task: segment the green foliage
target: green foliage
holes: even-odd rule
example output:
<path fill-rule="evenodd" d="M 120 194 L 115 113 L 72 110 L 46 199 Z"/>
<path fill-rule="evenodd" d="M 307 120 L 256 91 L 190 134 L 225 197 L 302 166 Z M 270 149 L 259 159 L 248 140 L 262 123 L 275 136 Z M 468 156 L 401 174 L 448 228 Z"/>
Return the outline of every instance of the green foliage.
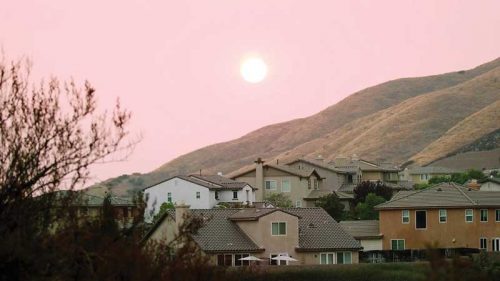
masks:
<path fill-rule="evenodd" d="M 384 198 L 385 200 L 389 200 L 392 198 L 393 192 L 392 188 L 388 187 L 382 182 L 363 181 L 355 187 L 354 191 L 354 204 L 356 205 L 361 202 L 364 202 L 366 197 L 369 193 L 373 193 Z"/>
<path fill-rule="evenodd" d="M 175 205 L 173 203 L 169 202 L 164 202 L 160 207 L 158 214 L 156 214 L 153 218 L 153 224 L 154 224 L 170 209 L 175 209 Z"/>
<path fill-rule="evenodd" d="M 355 211 L 357 218 L 361 220 L 378 220 L 379 215 L 378 211 L 374 210 L 374 207 L 379 204 L 383 203 L 386 201 L 384 198 L 373 193 L 369 193 L 366 197 L 365 202 L 361 202 L 356 205 Z"/>
<path fill-rule="evenodd" d="M 420 190 L 425 189 L 431 186 L 431 184 L 425 183 L 420 183 L 418 184 L 414 184 L 413 188 L 416 190 Z"/>
<path fill-rule="evenodd" d="M 451 181 L 451 177 L 449 176 L 436 176 L 434 177 L 430 177 L 432 178 L 428 180 L 428 186 L 438 184 L 438 183 L 449 182 Z"/>
<path fill-rule="evenodd" d="M 453 174 L 450 176 L 439 176 L 433 177 L 427 182 L 431 185 L 437 184 L 445 182 L 453 182 L 459 184 L 463 184 L 472 179 L 481 180 L 486 178 L 486 176 L 480 171 L 472 169 L 471 169 L 466 172 L 462 173 L 457 173 Z"/>
<path fill-rule="evenodd" d="M 317 207 L 321 207 L 322 208 L 331 216 L 337 221 L 342 221 L 345 217 L 344 206 L 336 195 L 332 193 L 321 197 L 315 203 Z"/>
<path fill-rule="evenodd" d="M 269 203 L 276 207 L 284 208 L 293 207 L 292 202 L 289 198 L 288 196 L 283 193 L 270 193 L 265 196 L 264 201 Z"/>

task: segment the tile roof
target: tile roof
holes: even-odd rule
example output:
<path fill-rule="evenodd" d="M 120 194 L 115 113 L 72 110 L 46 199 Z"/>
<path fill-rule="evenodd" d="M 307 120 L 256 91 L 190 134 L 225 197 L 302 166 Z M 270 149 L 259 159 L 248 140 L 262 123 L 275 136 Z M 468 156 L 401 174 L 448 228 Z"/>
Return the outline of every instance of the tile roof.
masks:
<path fill-rule="evenodd" d="M 263 164 L 264 172 L 266 168 L 272 168 L 293 175 L 303 178 L 309 178 L 312 174 L 316 174 L 316 176 L 320 178 L 325 178 L 319 172 L 314 169 L 307 168 L 303 168 L 299 169 L 285 165 L 267 164 Z M 250 172 L 255 171 L 257 165 L 253 165 L 253 166 L 247 169 L 231 174 L 231 178 L 236 178 L 244 175 Z"/>
<path fill-rule="evenodd" d="M 322 161 L 313 159 L 305 158 L 299 158 L 285 164 L 288 165 L 298 162 L 304 162 L 309 164 L 315 166 L 325 169 L 335 172 L 340 173 L 346 173 L 346 171 L 344 170 L 335 168 L 334 165 L 332 165 L 329 163 Z"/>
<path fill-rule="evenodd" d="M 382 238 L 383 235 L 380 233 L 379 226 L 379 220 L 360 220 L 358 221 L 341 221 L 340 224 L 347 232 L 357 239 L 377 239 Z"/>
<path fill-rule="evenodd" d="M 253 188 L 251 189 L 256 189 L 249 184 L 245 182 L 236 181 L 219 175 L 196 175 L 194 174 L 189 176 L 192 178 L 195 178 L 199 180 L 204 181 L 221 186 L 221 188 L 230 189 L 241 189 L 248 185 L 249 186 Z"/>
<path fill-rule="evenodd" d="M 199 185 L 213 190 L 232 189 L 241 189 L 247 185 L 248 185 L 254 189 L 250 184 L 243 182 L 234 181 L 234 180 L 217 175 L 192 175 L 188 176 L 184 175 L 177 175 L 164 180 L 147 187 L 143 190 L 153 187 L 157 185 L 175 178 L 177 178 Z"/>
<path fill-rule="evenodd" d="M 400 169 L 395 165 L 387 163 L 379 164 L 378 164 L 361 159 L 358 160 L 348 159 L 346 163 L 340 164 L 333 161 L 331 163 L 335 168 L 340 169 L 344 168 L 345 169 L 354 169 L 359 167 L 362 171 L 370 171 L 393 172 L 398 172 Z"/>
<path fill-rule="evenodd" d="M 361 249 L 361 244 L 357 241 L 349 234 L 325 211 L 321 208 L 286 208 L 288 212 L 293 213 L 300 216 L 299 223 L 299 246 L 296 251 L 317 251 Z"/>
<path fill-rule="evenodd" d="M 244 208 L 230 215 L 227 219 L 235 221 L 242 220 L 257 220 L 261 217 L 267 215 L 276 211 L 281 211 L 289 214 L 294 216 L 298 216 L 283 209 L 277 208 Z"/>
<path fill-rule="evenodd" d="M 466 207 L 474 208 L 481 207 L 500 206 L 500 192 L 478 191 L 469 189 L 454 183 L 441 183 L 429 188 L 417 191 L 401 191 L 398 193 L 389 201 L 375 207 L 380 210 L 387 209 L 416 208 L 430 208 L 449 207 L 453 208 Z"/>
<path fill-rule="evenodd" d="M 265 215 L 279 210 L 298 217 L 299 219 L 299 244 L 298 251 L 316 251 L 337 250 L 360 249 L 360 244 L 350 235 L 331 217 L 322 208 L 296 208 L 274 209 L 268 208 L 263 211 Z M 207 218 L 205 225 L 200 228 L 197 234 L 192 235 L 193 240 L 199 245 L 202 250 L 209 253 L 222 252 L 256 252 L 265 250 L 258 247 L 238 226 L 231 218 L 239 217 L 244 209 L 194 209 L 190 210 L 193 215 L 200 215 Z M 153 227 L 144 238 L 147 239 L 168 215 L 175 220 L 175 210 L 169 210 Z"/>

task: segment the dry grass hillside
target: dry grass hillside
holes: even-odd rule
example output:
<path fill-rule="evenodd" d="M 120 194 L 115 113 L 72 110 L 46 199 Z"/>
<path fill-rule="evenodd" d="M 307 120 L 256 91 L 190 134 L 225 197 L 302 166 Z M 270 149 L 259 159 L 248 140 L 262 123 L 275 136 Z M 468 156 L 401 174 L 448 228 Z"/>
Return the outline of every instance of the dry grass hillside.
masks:
<path fill-rule="evenodd" d="M 316 156 L 320 154 L 326 158 L 332 158 L 340 154 L 349 155 L 355 153 L 364 158 L 373 160 L 380 158 L 391 161 L 404 162 L 415 156 L 419 162 L 431 161 L 453 149 L 473 141 L 474 137 L 463 133 L 473 126 L 478 137 L 500 127 L 498 117 L 500 94 L 500 58 L 470 70 L 418 78 L 405 78 L 387 82 L 358 92 L 312 116 L 264 127 L 232 141 L 212 145 L 181 156 L 165 164 L 149 174 L 126 177 L 120 181 L 113 179 L 113 184 L 107 183 L 115 189 L 145 186 L 175 174 L 193 173 L 202 169 L 204 173 L 212 173 L 220 171 L 227 173 L 252 163 L 259 156 L 271 161 L 278 158 L 285 160 L 300 156 Z M 447 145 L 437 145 L 445 140 Z"/>

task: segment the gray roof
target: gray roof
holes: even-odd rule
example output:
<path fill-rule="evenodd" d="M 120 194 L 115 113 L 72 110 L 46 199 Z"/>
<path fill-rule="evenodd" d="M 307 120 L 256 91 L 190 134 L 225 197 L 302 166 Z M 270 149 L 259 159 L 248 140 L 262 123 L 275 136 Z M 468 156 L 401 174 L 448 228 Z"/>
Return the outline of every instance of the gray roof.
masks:
<path fill-rule="evenodd" d="M 444 167 L 432 166 L 427 166 L 425 167 L 413 167 L 409 168 L 409 173 L 412 174 L 448 174 L 461 173 L 462 171 L 457 170 Z"/>
<path fill-rule="evenodd" d="M 303 178 L 309 178 L 312 174 L 316 174 L 316 176 L 320 178 L 325 178 L 319 173 L 315 169 L 303 168 L 299 169 L 285 165 L 265 164 L 263 166 L 265 172 L 266 167 L 275 169 L 293 175 Z M 247 169 L 231 174 L 231 178 L 236 178 L 244 175 L 250 172 L 255 171 L 257 165 L 253 165 L 253 166 Z"/>
<path fill-rule="evenodd" d="M 251 189 L 256 189 L 249 184 L 245 182 L 236 181 L 219 175 L 196 175 L 194 174 L 189 176 L 192 178 L 196 178 L 197 180 L 204 181 L 214 184 L 218 185 L 222 188 L 227 189 L 241 189 L 248 185 L 249 186 L 253 188 Z"/>
<path fill-rule="evenodd" d="M 340 188 L 337 190 L 345 193 L 347 192 L 348 193 L 353 193 L 354 190 L 357 185 L 353 183 L 346 183 L 342 184 Z"/>
<path fill-rule="evenodd" d="M 299 221 L 299 244 L 298 251 L 316 251 L 357 249 L 361 248 L 360 244 L 350 235 L 330 216 L 322 208 L 295 208 L 277 209 L 267 208 L 261 210 L 265 214 L 280 210 L 287 213 L 298 217 Z M 200 247 L 204 252 L 256 252 L 265 250 L 258 247 L 238 226 L 232 219 L 238 218 L 238 213 L 246 209 L 194 209 L 189 211 L 194 215 L 200 215 L 207 218 L 206 222 L 192 238 Z M 153 227 L 149 232 L 145 239 L 147 239 L 168 215 L 175 220 L 175 210 L 169 210 Z"/>
<path fill-rule="evenodd" d="M 338 250 L 361 249 L 361 244 L 357 241 L 349 234 L 325 211 L 321 208 L 286 208 L 288 212 L 293 213 L 300 216 L 299 223 L 299 246 L 296 251 L 319 251 Z"/>
<path fill-rule="evenodd" d="M 398 193 L 389 201 L 376 206 L 376 209 L 401 209 L 406 208 L 410 209 L 421 208 L 437 208 L 444 207 L 453 208 L 468 207 L 470 208 L 500 206 L 500 192 L 478 191 L 464 187 L 454 183 L 440 183 L 429 188 L 417 191 L 401 191 Z"/>
<path fill-rule="evenodd" d="M 379 227 L 379 220 L 360 220 L 358 221 L 341 221 L 340 224 L 350 235 L 357 239 L 379 239 L 383 236 L 380 232 Z"/>
<path fill-rule="evenodd" d="M 278 208 L 243 208 L 229 216 L 228 219 L 235 221 L 242 220 L 257 220 L 261 217 L 267 215 L 276 211 L 282 211 L 291 215 L 296 216 L 298 215 L 289 212 L 285 210 Z"/>
<path fill-rule="evenodd" d="M 250 184 L 243 182 L 234 181 L 234 180 L 217 175 L 192 175 L 188 176 L 184 175 L 177 175 L 164 180 L 147 187 L 143 190 L 153 187 L 157 185 L 175 178 L 177 178 L 202 186 L 214 190 L 232 189 L 236 190 L 237 189 L 241 189 L 247 185 L 255 189 Z"/>
<path fill-rule="evenodd" d="M 334 167 L 335 166 L 331 164 L 323 161 L 322 160 L 318 160 L 306 158 L 298 158 L 287 163 L 286 165 L 289 165 L 298 162 L 304 162 L 309 164 L 315 166 L 325 169 L 335 172 L 340 173 L 346 173 L 346 170 L 342 169 L 338 169 Z"/>
<path fill-rule="evenodd" d="M 363 171 L 369 171 L 392 172 L 397 172 L 400 170 L 396 165 L 387 163 L 379 164 L 374 163 L 366 160 L 360 159 L 346 159 L 346 162 L 341 164 L 336 162 L 335 160 L 330 163 L 336 168 L 339 169 L 346 169 L 346 170 L 358 168 L 362 170 Z"/>

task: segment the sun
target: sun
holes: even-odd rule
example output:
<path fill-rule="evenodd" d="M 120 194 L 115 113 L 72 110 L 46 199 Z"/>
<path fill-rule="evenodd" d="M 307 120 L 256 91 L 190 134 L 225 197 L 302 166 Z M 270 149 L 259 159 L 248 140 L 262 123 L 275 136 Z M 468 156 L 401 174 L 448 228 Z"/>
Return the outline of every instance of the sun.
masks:
<path fill-rule="evenodd" d="M 251 83 L 258 83 L 265 79 L 266 75 L 267 77 L 268 69 L 266 63 L 262 59 L 258 57 L 252 57 L 244 60 L 240 67 L 240 72 L 244 80 Z"/>

